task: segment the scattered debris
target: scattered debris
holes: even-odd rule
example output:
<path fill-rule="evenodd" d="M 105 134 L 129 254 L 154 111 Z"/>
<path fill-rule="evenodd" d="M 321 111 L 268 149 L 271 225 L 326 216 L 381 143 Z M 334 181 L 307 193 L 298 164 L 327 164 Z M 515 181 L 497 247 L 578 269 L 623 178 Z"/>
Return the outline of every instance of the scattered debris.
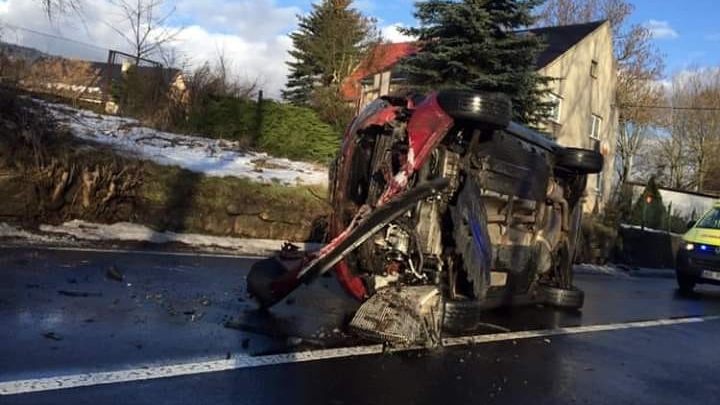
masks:
<path fill-rule="evenodd" d="M 288 337 L 287 341 L 287 345 L 293 347 L 298 346 L 303 343 L 303 339 L 299 337 Z"/>
<path fill-rule="evenodd" d="M 548 344 L 552 343 L 551 342 L 551 340 L 547 338 L 543 339 L 544 342 Z"/>
<path fill-rule="evenodd" d="M 84 298 L 91 297 L 101 297 L 104 295 L 100 292 L 88 292 L 74 291 L 58 290 L 58 294 L 69 297 L 80 297 Z"/>
<path fill-rule="evenodd" d="M 45 336 L 43 337 L 56 341 L 62 341 L 63 339 L 64 338 L 54 332 L 48 332 L 42 335 Z"/>
<path fill-rule="evenodd" d="M 106 273 L 106 277 L 109 279 L 120 282 L 124 281 L 124 277 L 118 270 L 115 266 L 111 266 Z"/>
<path fill-rule="evenodd" d="M 202 299 L 200 303 L 202 304 L 200 305 L 207 306 L 211 305 L 211 301 L 209 299 L 205 298 L 203 299 Z"/>

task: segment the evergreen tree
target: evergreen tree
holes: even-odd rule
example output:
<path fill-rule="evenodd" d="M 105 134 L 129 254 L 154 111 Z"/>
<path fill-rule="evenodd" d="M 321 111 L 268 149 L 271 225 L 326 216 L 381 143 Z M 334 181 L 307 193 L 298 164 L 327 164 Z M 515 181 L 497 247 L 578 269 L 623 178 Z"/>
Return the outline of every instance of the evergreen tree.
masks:
<path fill-rule="evenodd" d="M 353 0 L 324 0 L 312 5 L 312 11 L 307 15 L 298 16 L 299 24 L 298 30 L 290 35 L 294 46 L 289 55 L 294 59 L 288 63 L 290 71 L 286 88 L 282 98 L 296 105 L 312 105 L 315 91 L 319 88 L 325 89 L 332 88 L 335 92 L 339 91 L 340 85 L 352 72 L 372 45 L 378 41 L 379 36 L 373 20 L 364 16 L 352 7 Z"/>
<path fill-rule="evenodd" d="M 422 47 L 420 52 L 402 62 L 401 68 L 408 76 L 411 85 L 432 89 L 443 88 L 455 88 L 502 92 L 512 96 L 515 119 L 524 123 L 536 125 L 547 116 L 549 105 L 542 101 L 547 81 L 536 72 L 535 63 L 543 45 L 540 38 L 517 31 L 532 26 L 535 20 L 531 13 L 533 9 L 545 0 L 428 0 L 416 3 L 415 15 L 421 26 L 404 30 L 406 34 L 417 37 Z"/>
<path fill-rule="evenodd" d="M 638 198 L 633 208 L 632 218 L 633 224 L 640 225 L 643 223 L 643 209 L 645 212 L 645 219 L 644 223 L 646 227 L 654 229 L 665 229 L 667 217 L 667 209 L 663 203 L 662 198 L 654 177 L 649 180 L 648 184 L 643 192 Z M 651 198 L 651 201 L 648 205 L 647 198 Z"/>

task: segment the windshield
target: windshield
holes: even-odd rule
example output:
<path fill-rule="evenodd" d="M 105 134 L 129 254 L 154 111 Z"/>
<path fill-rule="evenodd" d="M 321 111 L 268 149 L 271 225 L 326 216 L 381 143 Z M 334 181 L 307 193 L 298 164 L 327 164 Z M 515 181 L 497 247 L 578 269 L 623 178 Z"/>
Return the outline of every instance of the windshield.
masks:
<path fill-rule="evenodd" d="M 720 208 L 715 207 L 710 211 L 700 220 L 696 226 L 697 228 L 712 229 L 720 229 Z"/>

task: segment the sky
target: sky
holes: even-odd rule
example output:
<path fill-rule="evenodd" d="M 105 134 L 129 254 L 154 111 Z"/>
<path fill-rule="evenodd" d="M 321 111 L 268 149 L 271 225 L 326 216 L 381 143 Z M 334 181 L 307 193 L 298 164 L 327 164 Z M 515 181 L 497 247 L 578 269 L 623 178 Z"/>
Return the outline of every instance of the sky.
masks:
<path fill-rule="evenodd" d="M 177 9 L 168 25 L 185 27 L 176 44 L 183 63 L 194 66 L 223 54 L 231 63 L 232 70 L 238 77 L 252 81 L 258 79 L 269 97 L 278 97 L 285 83 L 287 54 L 292 44 L 287 35 L 296 28 L 296 14 L 308 12 L 312 2 L 308 0 L 166 0 L 167 5 Z M 0 35 L 4 41 L 34 47 L 45 52 L 78 58 L 106 60 L 106 48 L 127 50 L 127 44 L 113 27 L 125 31 L 125 24 L 110 0 L 83 0 L 83 18 L 72 15 L 48 21 L 37 0 L 0 0 Z M 716 23 L 720 10 L 720 3 L 716 0 L 634 0 L 635 10 L 630 22 L 646 25 L 654 35 L 653 42 L 665 57 L 667 76 L 695 67 L 720 66 L 720 24 Z M 355 0 L 356 7 L 369 16 L 375 17 L 386 39 L 397 42 L 409 39 L 398 32 L 397 27 L 413 25 L 413 0 Z M 31 32 L 27 29 L 78 41 L 72 42 Z"/>

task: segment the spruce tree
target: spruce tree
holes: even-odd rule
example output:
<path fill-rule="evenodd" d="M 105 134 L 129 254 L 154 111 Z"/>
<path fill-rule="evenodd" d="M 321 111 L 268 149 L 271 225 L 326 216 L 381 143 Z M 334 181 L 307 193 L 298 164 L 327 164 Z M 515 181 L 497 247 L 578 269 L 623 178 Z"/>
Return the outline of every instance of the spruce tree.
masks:
<path fill-rule="evenodd" d="M 428 0 L 416 3 L 415 17 L 421 24 L 417 27 L 405 29 L 405 33 L 418 38 L 422 50 L 403 62 L 400 67 L 407 75 L 411 85 L 426 89 L 453 88 L 500 92 L 510 95 L 513 101 L 515 120 L 532 125 L 540 123 L 547 115 L 549 105 L 542 101 L 547 81 L 536 72 L 536 60 L 544 45 L 538 37 L 518 31 L 533 25 L 535 20 L 531 11 L 545 0 Z"/>
<path fill-rule="evenodd" d="M 299 23 L 297 31 L 290 34 L 294 48 L 289 52 L 292 59 L 288 64 L 290 71 L 286 88 L 282 95 L 284 99 L 296 105 L 313 105 L 313 96 L 317 89 L 331 88 L 338 92 L 341 83 L 349 76 L 371 47 L 377 42 L 379 37 L 374 20 L 366 17 L 352 6 L 353 0 L 324 0 L 313 5 L 310 14 L 298 16 Z"/>
<path fill-rule="evenodd" d="M 633 208 L 632 218 L 632 222 L 637 225 L 643 224 L 643 211 L 645 211 L 644 216 L 644 225 L 649 228 L 656 229 L 664 229 L 666 225 L 667 210 L 662 200 L 662 196 L 654 177 L 649 180 L 644 192 L 638 198 Z M 647 202 L 648 196 L 651 200 L 650 204 Z"/>

